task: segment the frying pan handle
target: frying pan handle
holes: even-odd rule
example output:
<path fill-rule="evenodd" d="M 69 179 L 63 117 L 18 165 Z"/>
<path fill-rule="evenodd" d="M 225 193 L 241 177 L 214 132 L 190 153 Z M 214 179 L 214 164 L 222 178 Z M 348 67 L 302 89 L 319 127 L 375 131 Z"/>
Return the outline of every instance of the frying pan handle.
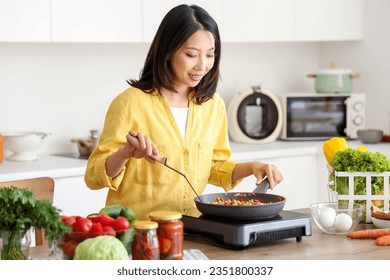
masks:
<path fill-rule="evenodd" d="M 254 189 L 253 193 L 266 193 L 270 186 L 270 184 L 268 178 L 266 178 Z"/>

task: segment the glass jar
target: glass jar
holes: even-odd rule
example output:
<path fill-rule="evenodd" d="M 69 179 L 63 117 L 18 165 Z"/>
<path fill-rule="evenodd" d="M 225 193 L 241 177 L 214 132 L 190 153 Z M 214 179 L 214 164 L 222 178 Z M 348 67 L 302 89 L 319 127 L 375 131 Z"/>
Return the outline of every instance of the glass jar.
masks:
<path fill-rule="evenodd" d="M 157 235 L 160 246 L 160 260 L 183 260 L 183 236 L 184 228 L 183 223 L 181 220 L 182 215 L 180 212 L 172 211 L 157 211 L 150 213 L 150 219 L 158 223 Z"/>
<path fill-rule="evenodd" d="M 0 260 L 27 260 L 29 256 L 29 250 L 31 242 L 31 230 L 30 230 L 2 231 L 0 237 L 1 244 L 0 245 Z"/>
<path fill-rule="evenodd" d="M 132 245 L 132 260 L 158 260 L 160 255 L 159 246 L 156 229 L 158 228 L 158 223 L 151 221 L 137 221 L 134 225 L 134 237 Z"/>

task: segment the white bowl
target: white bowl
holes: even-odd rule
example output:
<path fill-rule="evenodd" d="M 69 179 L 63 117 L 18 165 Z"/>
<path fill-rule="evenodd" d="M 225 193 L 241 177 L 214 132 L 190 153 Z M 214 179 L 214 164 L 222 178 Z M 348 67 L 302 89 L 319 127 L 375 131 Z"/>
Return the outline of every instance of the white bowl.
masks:
<path fill-rule="evenodd" d="M 371 220 L 374 225 L 378 228 L 390 228 L 390 220 L 381 219 L 375 218 L 371 216 Z"/>
<path fill-rule="evenodd" d="M 36 152 L 41 145 L 44 138 L 49 134 L 42 132 L 15 131 L 10 132 L 1 132 L 4 140 L 4 147 L 13 153 L 7 157 L 7 160 L 14 161 L 32 161 L 38 159 Z"/>

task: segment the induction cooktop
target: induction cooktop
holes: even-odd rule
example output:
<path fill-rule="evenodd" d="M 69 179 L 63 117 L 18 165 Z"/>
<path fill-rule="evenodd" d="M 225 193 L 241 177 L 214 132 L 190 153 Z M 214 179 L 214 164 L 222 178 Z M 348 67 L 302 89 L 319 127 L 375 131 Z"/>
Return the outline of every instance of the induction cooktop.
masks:
<path fill-rule="evenodd" d="M 311 222 L 311 216 L 291 211 L 282 211 L 277 217 L 268 220 L 250 221 L 229 221 L 225 219 L 210 217 L 204 215 L 194 216 L 189 216 L 183 215 L 182 220 L 184 224 L 184 233 L 189 236 L 195 236 L 221 247 L 233 249 L 244 249 L 248 247 L 283 239 L 295 238 L 297 242 L 301 242 L 303 236 L 308 236 L 312 235 Z"/>

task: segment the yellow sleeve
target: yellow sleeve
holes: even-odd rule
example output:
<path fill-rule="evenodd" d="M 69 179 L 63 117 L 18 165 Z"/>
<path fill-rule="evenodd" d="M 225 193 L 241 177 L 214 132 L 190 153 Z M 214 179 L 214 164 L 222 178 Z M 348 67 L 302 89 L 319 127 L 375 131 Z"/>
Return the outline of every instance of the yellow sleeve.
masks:
<path fill-rule="evenodd" d="M 225 191 L 229 191 L 242 181 L 242 180 L 237 181 L 233 183 L 232 180 L 232 174 L 238 162 L 230 160 L 231 153 L 228 134 L 228 127 L 226 111 L 225 106 L 222 99 L 218 96 L 217 102 L 218 106 L 215 106 L 219 112 L 220 120 L 221 120 L 219 124 L 213 124 L 216 125 L 215 129 L 219 132 L 216 139 L 213 150 L 213 159 L 211 173 L 210 171 L 209 183 L 224 188 Z"/>
<path fill-rule="evenodd" d="M 123 167 L 119 175 L 114 178 L 107 176 L 106 171 L 106 161 L 108 157 L 119 149 L 119 148 L 125 144 L 128 125 L 129 115 L 127 111 L 122 109 L 130 105 L 127 97 L 126 99 L 126 94 L 121 94 L 114 99 L 107 112 L 103 131 L 101 133 L 98 145 L 89 157 L 85 175 L 84 178 L 86 185 L 92 190 L 100 189 L 107 187 L 113 190 L 117 190 L 123 179 L 125 173 L 126 167 Z"/>

